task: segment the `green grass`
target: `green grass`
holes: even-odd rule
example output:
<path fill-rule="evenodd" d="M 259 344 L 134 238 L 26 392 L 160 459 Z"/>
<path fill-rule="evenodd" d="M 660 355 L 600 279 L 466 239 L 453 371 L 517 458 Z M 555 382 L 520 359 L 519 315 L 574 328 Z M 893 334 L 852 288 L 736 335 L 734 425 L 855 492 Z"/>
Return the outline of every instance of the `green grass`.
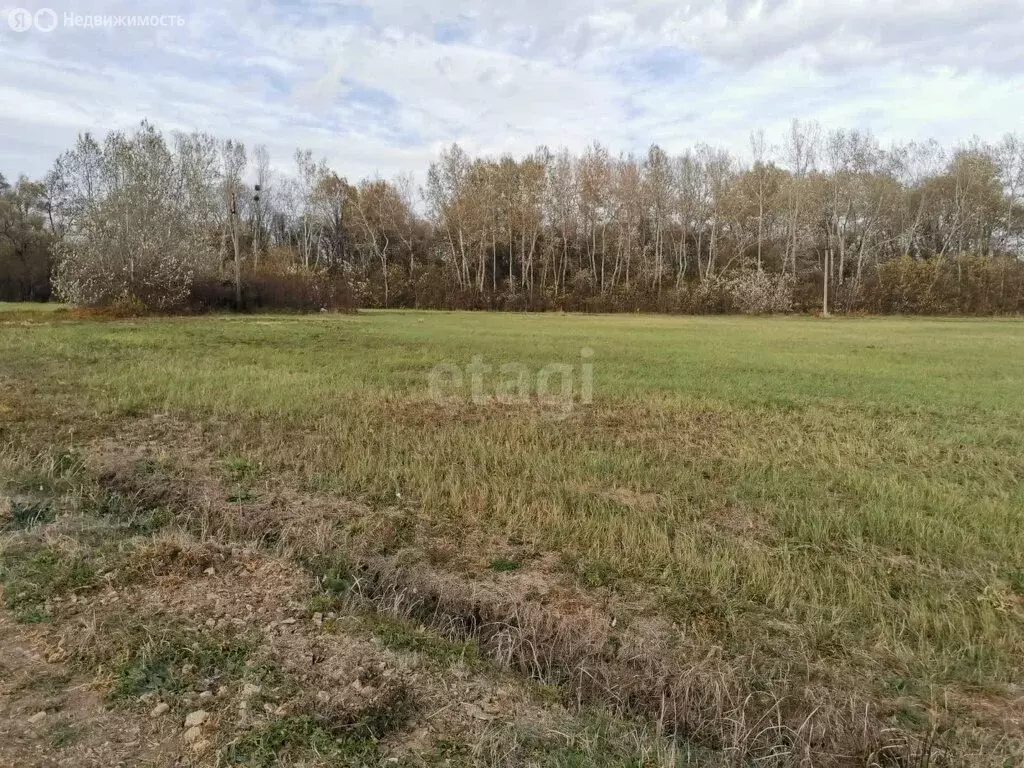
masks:
<path fill-rule="evenodd" d="M 10 501 L 10 516 L 5 523 L 0 524 L 0 532 L 7 532 L 22 529 L 26 529 L 53 522 L 56 513 L 51 503 L 46 500 L 15 498 Z"/>
<path fill-rule="evenodd" d="M 584 587 L 637 595 L 682 628 L 697 654 L 719 647 L 730 658 L 753 654 L 766 666 L 788 667 L 887 696 L 890 680 L 925 700 L 934 686 L 998 694 L 1004 684 L 1020 684 L 1024 666 L 1024 324 L 1015 320 L 907 319 L 714 318 L 371 312 L 352 316 L 258 316 L 19 325 L 0 329 L 0 375 L 30 407 L 16 418 L 45 420 L 56 402 L 67 421 L 86 418 L 96 432 L 106 420 L 157 413 L 215 424 L 226 473 L 238 483 L 260 482 L 278 472 L 320 492 L 360 498 L 373 505 L 415 507 L 487 572 L 507 571 L 509 541 L 525 554 L 559 553 L 565 571 Z M 575 407 L 538 401 L 473 403 L 467 386 L 440 405 L 429 396 L 428 374 L 438 363 L 466 367 L 477 354 L 488 364 L 519 363 L 530 376 L 552 362 L 574 366 Z M 580 404 L 581 364 L 593 364 L 593 403 Z M 498 375 L 484 376 L 485 392 L 499 392 Z"/>
<path fill-rule="evenodd" d="M 375 743 L 363 733 L 353 734 L 346 731 L 334 732 L 329 723 L 323 723 L 308 714 L 272 719 L 251 729 L 224 750 L 224 760 L 227 765 L 238 765 L 253 768 L 269 768 L 290 761 L 298 762 L 303 758 L 314 756 L 328 759 L 331 765 L 346 766 L 366 765 L 376 754 Z"/>
<path fill-rule="evenodd" d="M 315 758 L 318 765 L 345 766 L 363 766 L 381 764 L 378 745 L 381 740 L 404 727 L 416 712 L 416 703 L 407 689 L 398 686 L 379 702 L 354 713 L 342 720 L 320 715 L 313 710 L 282 717 L 273 717 L 258 723 L 226 747 L 221 754 L 226 765 L 241 765 L 257 768 L 285 765 L 311 764 Z"/>
<path fill-rule="evenodd" d="M 43 303 L 39 302 L 0 302 L 0 313 L 21 313 L 25 312 L 48 313 L 68 309 L 69 306 L 54 302 Z"/>
<path fill-rule="evenodd" d="M 179 622 L 164 620 L 151 620 L 144 623 L 130 623 L 123 627 L 107 627 L 111 639 L 108 644 L 113 653 L 114 681 L 109 695 L 113 701 L 133 702 L 145 693 L 156 693 L 168 697 L 242 677 L 246 669 L 245 663 L 253 646 L 242 637 L 216 635 Z"/>
<path fill-rule="evenodd" d="M 56 749 L 64 749 L 76 743 L 82 736 L 81 729 L 67 723 L 58 723 L 50 728 L 48 740 L 51 746 Z"/>
<path fill-rule="evenodd" d="M 675 744 L 675 749 L 658 752 L 644 748 L 642 741 L 623 731 L 622 724 L 583 712 L 580 728 L 573 732 L 541 732 L 535 729 L 512 726 L 497 726 L 489 735 L 489 739 L 480 746 L 482 760 L 477 762 L 496 767 L 528 765 L 549 768 L 644 768 L 651 766 L 694 767 L 712 764 L 714 759 L 710 753 L 682 742 Z"/>
<path fill-rule="evenodd" d="M 509 572 L 514 571 L 520 568 L 520 563 L 501 557 L 499 557 L 492 560 L 490 564 L 491 569 L 497 572 Z"/>
<path fill-rule="evenodd" d="M 12 611 L 18 620 L 25 623 L 35 623 L 49 619 L 47 603 L 54 598 L 91 589 L 99 583 L 99 577 L 94 563 L 87 558 L 71 554 L 33 542 L 7 547 L 3 554 L 3 562 L 0 566 L 0 583 L 3 587 L 5 606 Z"/>
<path fill-rule="evenodd" d="M 447 640 L 428 630 L 421 629 L 405 621 L 381 615 L 375 615 L 364 622 L 378 640 L 386 647 L 399 652 L 417 653 L 444 667 L 448 667 L 457 662 L 463 662 L 470 666 L 478 664 L 477 646 L 471 642 L 457 642 Z"/>

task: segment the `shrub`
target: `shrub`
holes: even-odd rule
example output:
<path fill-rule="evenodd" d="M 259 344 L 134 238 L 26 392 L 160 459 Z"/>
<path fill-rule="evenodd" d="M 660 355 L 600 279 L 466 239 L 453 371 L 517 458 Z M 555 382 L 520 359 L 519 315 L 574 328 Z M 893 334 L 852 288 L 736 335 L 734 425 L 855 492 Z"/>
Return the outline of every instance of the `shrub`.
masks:
<path fill-rule="evenodd" d="M 63 300 L 82 306 L 106 306 L 139 303 L 148 309 L 165 310 L 178 308 L 187 300 L 195 274 L 211 264 L 212 250 L 201 234 L 208 212 L 210 189 L 195 182 L 194 156 L 189 151 L 169 149 L 161 134 L 145 123 L 132 136 L 110 133 L 102 147 L 87 135 L 80 138 L 76 148 L 61 158 L 54 173 L 58 215 L 68 220 L 67 234 L 56 246 L 55 288 Z"/>
<path fill-rule="evenodd" d="M 795 280 L 791 275 L 771 274 L 766 272 L 748 271 L 722 281 L 721 290 L 728 302 L 730 309 L 746 314 L 761 314 L 784 313 L 792 311 Z"/>
<path fill-rule="evenodd" d="M 856 308 L 883 313 L 947 314 L 954 313 L 985 314 L 1014 313 L 1024 311 L 1024 263 L 1011 257 L 986 257 L 965 254 L 953 257 L 936 257 L 921 259 L 906 256 L 881 263 L 868 274 L 858 294 Z"/>
<path fill-rule="evenodd" d="M 357 307 L 349 279 L 334 273 L 258 271 L 244 274 L 242 288 L 242 307 L 236 307 L 235 289 L 233 279 L 210 276 L 200 277 L 193 282 L 187 302 L 188 308 L 195 311 L 238 309 L 245 311 L 272 309 L 303 311 L 331 310 L 336 311 L 349 311 Z"/>

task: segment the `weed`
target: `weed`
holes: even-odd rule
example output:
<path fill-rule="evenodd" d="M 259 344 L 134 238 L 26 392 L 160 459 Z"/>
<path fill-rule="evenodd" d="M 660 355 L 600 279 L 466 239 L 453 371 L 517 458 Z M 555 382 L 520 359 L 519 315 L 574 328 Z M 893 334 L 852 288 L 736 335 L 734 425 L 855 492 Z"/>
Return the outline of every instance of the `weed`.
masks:
<path fill-rule="evenodd" d="M 227 765 L 244 765 L 253 768 L 268 768 L 284 763 L 300 763 L 305 758 L 315 756 L 333 766 L 363 766 L 377 762 L 379 741 L 404 725 L 415 711 L 415 705 L 407 689 L 399 687 L 381 702 L 339 721 L 314 713 L 299 713 L 286 717 L 269 719 L 243 734 L 223 750 L 222 756 Z"/>
<path fill-rule="evenodd" d="M 50 730 L 48 736 L 49 745 L 56 749 L 63 749 L 71 746 L 79 740 L 82 734 L 80 727 L 65 722 L 61 722 L 54 725 Z"/>
<path fill-rule="evenodd" d="M 472 752 L 470 745 L 454 740 L 445 738 L 436 741 L 431 752 L 424 756 L 424 761 L 429 765 L 435 764 L 444 765 L 470 765 Z"/>
<path fill-rule="evenodd" d="M 598 560 L 584 563 L 581 567 L 579 573 L 580 580 L 585 586 L 593 588 L 607 586 L 611 585 L 616 580 L 616 571 L 613 565 L 606 561 L 602 560 Z"/>
<path fill-rule="evenodd" d="M 151 506 L 138 496 L 119 491 L 112 491 L 102 488 L 90 488 L 83 493 L 80 503 L 80 509 L 85 514 L 99 519 L 114 526 L 126 535 L 150 535 L 173 522 L 175 516 L 169 507 L 162 505 Z"/>
<path fill-rule="evenodd" d="M 1024 569 L 1017 569 L 1011 573 L 1009 579 L 1011 588 L 1014 593 L 1018 595 L 1024 595 Z"/>
<path fill-rule="evenodd" d="M 0 576 L 4 589 L 4 601 L 7 608 L 13 611 L 19 622 L 34 623 L 46 620 L 49 616 L 48 604 L 55 598 L 93 588 L 98 582 L 98 576 L 93 563 L 81 556 L 69 554 L 31 542 L 10 548 L 4 554 L 3 562 L 0 566 Z"/>
<path fill-rule="evenodd" d="M 245 662 L 252 650 L 253 645 L 240 637 L 215 635 L 178 621 L 168 621 L 153 625 L 129 624 L 116 637 L 114 680 L 110 693 L 112 700 L 133 700 L 146 693 L 175 694 L 201 687 L 208 688 L 223 680 L 241 677 L 245 669 Z"/>
<path fill-rule="evenodd" d="M 246 504 L 251 503 L 257 499 L 257 495 L 251 488 L 237 488 L 227 495 L 226 500 L 231 503 Z"/>
<path fill-rule="evenodd" d="M 335 552 L 324 554 L 319 554 L 312 557 L 304 558 L 303 562 L 307 569 L 316 577 L 321 596 L 319 603 L 322 607 L 318 610 L 330 610 L 338 605 L 347 597 L 357 581 L 357 574 L 345 555 Z"/>
<path fill-rule="evenodd" d="M 334 596 L 325 592 L 312 595 L 307 603 L 307 613 L 311 616 L 318 613 L 322 614 L 330 612 L 338 607 L 338 599 Z"/>
<path fill-rule="evenodd" d="M 479 748 L 484 764 L 502 768 L 524 765 L 542 766 L 549 768 L 645 768 L 649 766 L 696 766 L 713 764 L 711 752 L 683 743 L 671 745 L 653 743 L 644 738 L 643 728 L 626 722 L 617 721 L 598 713 L 584 713 L 572 732 L 553 732 L 520 725 L 504 725 L 489 733 Z"/>
<path fill-rule="evenodd" d="M 303 756 L 317 755 L 330 761 L 331 765 L 346 766 L 363 766 L 375 753 L 377 747 L 367 734 L 355 733 L 346 729 L 336 729 L 307 714 L 271 719 L 247 732 L 224 749 L 223 758 L 228 765 L 243 765 L 249 768 L 271 768 L 287 761 L 299 762 Z"/>
<path fill-rule="evenodd" d="M 222 466 L 229 479 L 237 483 L 246 483 L 251 482 L 262 477 L 266 474 L 266 470 L 260 463 L 247 458 L 234 456 L 225 458 L 222 463 Z"/>
<path fill-rule="evenodd" d="M 383 645 L 397 651 L 419 653 L 439 665 L 447 667 L 459 661 L 475 665 L 480 660 L 476 643 L 471 640 L 460 642 L 447 640 L 432 630 L 422 627 L 417 627 L 406 621 L 380 614 L 366 615 L 363 620 Z"/>
<path fill-rule="evenodd" d="M 0 527 L 0 531 L 7 532 L 26 529 L 53 522 L 56 517 L 56 511 L 52 503 L 46 500 L 35 500 L 24 497 L 17 497 L 10 502 L 10 516 L 4 525 Z"/>
<path fill-rule="evenodd" d="M 84 468 L 82 457 L 78 449 L 50 447 L 25 462 L 9 475 L 6 484 L 15 494 L 35 499 L 44 500 L 57 497 L 72 487 L 77 482 Z"/>

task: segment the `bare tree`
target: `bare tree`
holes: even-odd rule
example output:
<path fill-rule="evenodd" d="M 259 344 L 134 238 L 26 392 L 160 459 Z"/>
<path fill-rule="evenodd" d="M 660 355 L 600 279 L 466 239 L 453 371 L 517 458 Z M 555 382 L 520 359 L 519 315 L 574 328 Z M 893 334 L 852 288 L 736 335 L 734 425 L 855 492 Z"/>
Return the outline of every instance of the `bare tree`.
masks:
<path fill-rule="evenodd" d="M 805 188 L 803 183 L 815 165 L 820 137 L 820 129 L 816 123 L 801 124 L 799 120 L 793 120 L 785 145 L 786 158 L 792 177 L 788 192 L 789 242 L 788 251 L 790 268 L 795 276 L 797 271 L 797 256 L 800 239 L 800 232 L 802 225 L 801 212 L 807 208 L 803 203 Z M 783 273 L 787 267 L 784 261 Z"/>
<path fill-rule="evenodd" d="M 196 271 L 209 267 L 210 250 L 204 236 L 210 221 L 204 221 L 211 192 L 208 185 L 201 183 L 203 170 L 189 165 L 203 160 L 200 156 L 173 152 L 153 127 L 145 122 L 130 137 L 116 131 L 107 137 L 101 150 L 89 136 L 81 136 L 75 149 L 66 154 L 54 170 L 54 187 L 62 190 L 56 217 L 66 223 L 66 235 L 57 247 L 56 289 L 65 300 L 81 304 L 135 302 L 158 308 L 175 307 L 187 298 Z"/>
<path fill-rule="evenodd" d="M 761 272 L 763 268 L 763 247 L 765 215 L 770 196 L 769 187 L 770 172 L 766 164 L 767 152 L 763 128 L 751 133 L 750 141 L 753 158 L 752 174 L 755 181 L 754 188 L 757 207 L 757 242 L 756 261 L 757 273 Z"/>
<path fill-rule="evenodd" d="M 268 217 L 267 212 L 272 209 L 275 204 L 271 179 L 271 164 L 269 152 L 266 146 L 261 144 L 254 148 L 253 155 L 255 174 L 255 184 L 251 218 L 253 268 L 258 270 L 260 257 L 265 253 L 268 243 L 267 221 Z"/>
<path fill-rule="evenodd" d="M 230 236 L 233 254 L 233 273 L 235 293 L 235 303 L 237 307 L 242 307 L 242 278 L 240 244 L 241 235 L 240 228 L 240 206 L 247 197 L 243 187 L 243 178 L 247 162 L 245 145 L 229 139 L 221 145 L 221 169 L 223 208 L 225 216 L 225 230 Z M 222 239 L 222 260 L 223 258 L 223 237 Z"/>
<path fill-rule="evenodd" d="M 1006 134 L 996 149 L 996 155 L 999 171 L 999 179 L 1004 191 L 1006 212 L 1005 216 L 1004 237 L 1005 247 L 1019 255 L 1024 255 L 1023 240 L 1020 221 L 1023 217 L 1018 216 L 1017 208 L 1021 197 L 1024 192 L 1024 140 L 1018 134 Z"/>

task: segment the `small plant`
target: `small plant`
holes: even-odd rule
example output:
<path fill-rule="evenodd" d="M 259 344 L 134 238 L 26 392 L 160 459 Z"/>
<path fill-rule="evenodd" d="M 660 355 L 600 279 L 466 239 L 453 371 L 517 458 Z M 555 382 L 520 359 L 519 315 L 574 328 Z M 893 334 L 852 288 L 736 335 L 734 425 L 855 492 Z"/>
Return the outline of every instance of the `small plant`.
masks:
<path fill-rule="evenodd" d="M 26 498 L 16 498 L 10 502 L 10 515 L 0 529 L 6 532 L 25 529 L 53 522 L 56 517 L 56 512 L 52 504 L 48 501 L 31 500 Z"/>
<path fill-rule="evenodd" d="M 228 476 L 232 481 L 241 483 L 254 480 L 261 477 L 266 473 L 261 463 L 253 461 L 244 457 L 233 456 L 223 459 L 223 466 Z"/>
<path fill-rule="evenodd" d="M 227 495 L 226 500 L 231 503 L 245 504 L 254 501 L 258 495 L 248 488 L 238 488 Z"/>
<path fill-rule="evenodd" d="M 102 520 L 103 524 L 132 535 L 149 535 L 171 523 L 175 515 L 167 506 L 150 504 L 138 495 L 121 493 L 100 488 L 83 493 L 80 504 L 80 511 Z"/>
<path fill-rule="evenodd" d="M 638 768 L 651 765 L 680 766 L 717 764 L 710 752 L 688 743 L 680 743 L 678 750 L 669 751 L 662 745 L 660 753 L 644 745 L 643 731 L 594 712 L 584 711 L 574 729 L 568 732 L 548 731 L 521 725 L 501 725 L 489 732 L 477 748 L 486 756 L 501 756 L 500 765 L 539 765 L 563 768 Z"/>
<path fill-rule="evenodd" d="M 376 752 L 376 745 L 364 734 L 355 734 L 344 731 L 334 733 L 328 724 L 322 723 L 310 715 L 298 715 L 289 717 L 272 719 L 247 732 L 227 747 L 222 754 L 227 765 L 243 765 L 252 768 L 271 768 L 288 759 L 296 761 L 305 755 L 317 755 L 328 758 L 336 765 L 362 765 Z"/>
<path fill-rule="evenodd" d="M 437 763 L 443 765 L 450 765 L 453 760 L 457 762 L 466 761 L 472 755 L 472 750 L 470 746 L 462 742 L 449 739 L 440 739 L 435 744 L 432 753 L 425 758 L 428 763 Z"/>
<path fill-rule="evenodd" d="M 118 638 L 119 658 L 115 665 L 115 679 L 110 694 L 112 700 L 133 700 L 146 693 L 174 694 L 193 689 L 202 684 L 211 681 L 240 677 L 245 670 L 245 663 L 252 650 L 252 645 L 241 638 L 212 636 L 182 623 L 173 622 L 155 626 L 134 624 Z"/>
<path fill-rule="evenodd" d="M 8 549 L 0 566 L 0 576 L 4 589 L 4 601 L 7 608 L 13 611 L 19 621 L 29 623 L 44 621 L 49 615 L 47 605 L 53 598 L 88 589 L 98 584 L 98 576 L 93 564 L 81 556 L 72 555 L 35 544 L 29 544 L 18 548 Z"/>
<path fill-rule="evenodd" d="M 76 743 L 81 736 L 81 732 L 79 728 L 71 724 L 62 722 L 53 726 L 49 733 L 49 742 L 52 747 L 56 749 L 63 749 Z"/>
<path fill-rule="evenodd" d="M 356 576 L 345 557 L 337 553 L 318 555 L 306 560 L 305 565 L 316 577 L 321 594 L 336 602 L 347 596 L 356 582 Z"/>
<path fill-rule="evenodd" d="M 352 717 L 339 720 L 309 712 L 267 720 L 242 735 L 223 750 L 222 758 L 227 765 L 243 765 L 252 768 L 269 768 L 282 764 L 303 763 L 314 756 L 332 766 L 362 766 L 376 764 L 379 756 L 378 743 L 387 736 L 405 725 L 415 712 L 415 703 L 406 687 L 398 687 L 380 702 L 357 713 Z"/>
<path fill-rule="evenodd" d="M 585 586 L 593 588 L 607 586 L 613 583 L 616 578 L 616 572 L 614 567 L 610 563 L 603 561 L 594 561 L 583 564 L 580 573 L 580 580 Z"/>
<path fill-rule="evenodd" d="M 465 661 L 472 664 L 479 661 L 478 649 L 474 641 L 451 641 L 424 627 L 417 627 L 403 620 L 378 614 L 374 614 L 366 618 L 375 636 L 387 647 L 397 651 L 418 653 L 447 668 L 457 661 Z"/>
<path fill-rule="evenodd" d="M 80 475 L 84 467 L 84 463 L 79 451 L 73 448 L 67 448 L 53 452 L 50 457 L 50 461 L 48 469 L 50 474 L 55 477 L 64 478 L 72 478 Z"/>
<path fill-rule="evenodd" d="M 84 466 L 80 453 L 74 448 L 54 448 L 44 452 L 28 463 L 28 466 L 19 466 L 17 470 L 8 475 L 5 482 L 0 483 L 0 490 L 5 485 L 14 493 L 44 501 L 43 496 L 48 498 L 57 496 L 71 488 L 82 473 Z"/>

